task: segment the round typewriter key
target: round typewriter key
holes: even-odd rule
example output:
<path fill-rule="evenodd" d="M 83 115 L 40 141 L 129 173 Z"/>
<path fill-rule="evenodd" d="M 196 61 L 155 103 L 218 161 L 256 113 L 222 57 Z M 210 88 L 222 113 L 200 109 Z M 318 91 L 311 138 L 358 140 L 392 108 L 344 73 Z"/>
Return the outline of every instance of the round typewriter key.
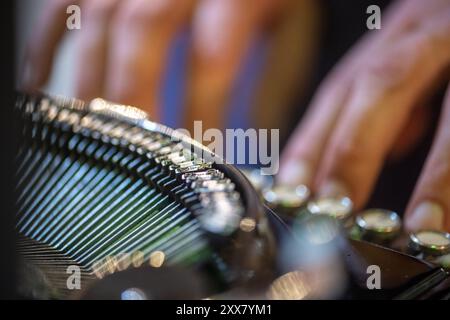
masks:
<path fill-rule="evenodd" d="M 381 209 L 369 209 L 360 213 L 356 218 L 356 223 L 357 227 L 361 230 L 363 239 L 370 241 L 377 242 L 383 242 L 391 239 L 395 237 L 399 232 L 401 228 L 401 219 L 397 213 L 389 210 Z"/>
<path fill-rule="evenodd" d="M 309 196 L 310 192 L 308 188 L 304 185 L 300 185 L 294 188 L 286 186 L 276 186 L 272 188 L 263 191 L 263 197 L 270 207 L 277 209 L 287 210 L 300 208 L 305 202 Z"/>
<path fill-rule="evenodd" d="M 312 214 L 323 214 L 331 216 L 339 220 L 344 220 L 348 218 L 351 214 L 353 206 L 352 201 L 347 197 L 343 197 L 341 198 L 323 198 L 312 201 L 308 203 L 307 208 Z"/>
<path fill-rule="evenodd" d="M 240 201 L 240 194 L 235 191 L 230 192 L 218 191 L 220 192 L 206 193 L 200 193 L 199 196 L 200 202 L 206 207 L 211 205 L 216 202 L 224 201 L 228 201 L 234 203 L 239 203 Z"/>
<path fill-rule="evenodd" d="M 450 252 L 450 234 L 445 232 L 436 231 L 428 230 L 424 230 L 414 233 L 410 234 L 410 247 L 414 250 L 423 254 L 428 255 L 437 256 L 445 254 Z"/>

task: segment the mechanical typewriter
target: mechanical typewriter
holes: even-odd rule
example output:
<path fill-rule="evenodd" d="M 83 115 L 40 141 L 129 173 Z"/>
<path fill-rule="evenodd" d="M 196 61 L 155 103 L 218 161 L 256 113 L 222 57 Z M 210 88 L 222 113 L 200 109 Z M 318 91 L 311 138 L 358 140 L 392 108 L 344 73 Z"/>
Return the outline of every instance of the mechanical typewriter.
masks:
<path fill-rule="evenodd" d="M 28 95 L 18 94 L 15 109 L 18 123 L 20 145 L 16 157 L 16 179 L 17 209 L 16 224 L 19 264 L 17 293 L 20 297 L 38 299 L 382 299 L 450 299 L 449 265 L 450 235 L 429 230 L 410 235 L 402 235 L 399 215 L 388 210 L 372 209 L 353 215 L 351 199 L 311 199 L 308 190 L 302 186 L 291 189 L 271 185 L 270 179 L 256 171 L 240 170 L 228 164 L 199 143 L 169 128 L 151 121 L 143 111 L 133 107 L 113 104 L 98 98 L 90 102 L 42 95 Z"/>

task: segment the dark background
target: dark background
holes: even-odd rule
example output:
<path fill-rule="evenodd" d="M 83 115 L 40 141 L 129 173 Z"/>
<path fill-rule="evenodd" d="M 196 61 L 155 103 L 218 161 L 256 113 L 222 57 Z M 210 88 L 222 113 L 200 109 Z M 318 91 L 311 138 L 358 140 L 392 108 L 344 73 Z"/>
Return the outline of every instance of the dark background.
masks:
<path fill-rule="evenodd" d="M 14 162 L 12 156 L 14 154 L 15 142 L 15 137 L 12 119 L 12 112 L 14 101 L 14 48 L 14 6 L 13 1 L 1 1 L 1 9 L 2 15 L 0 32 L 1 46 L 0 54 L 1 66 L 0 74 L 1 74 L 0 96 L 1 110 L 1 138 L 0 153 L 1 162 L 0 169 L 1 173 L 0 180 L 1 189 L 0 216 L 0 299 L 12 298 L 12 291 L 14 280 L 14 252 L 13 229 L 13 190 L 12 186 Z"/>

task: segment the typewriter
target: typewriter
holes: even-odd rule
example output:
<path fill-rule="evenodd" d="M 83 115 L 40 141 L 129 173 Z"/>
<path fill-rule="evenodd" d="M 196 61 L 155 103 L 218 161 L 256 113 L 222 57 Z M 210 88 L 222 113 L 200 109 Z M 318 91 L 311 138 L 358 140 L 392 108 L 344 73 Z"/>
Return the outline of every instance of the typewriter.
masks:
<path fill-rule="evenodd" d="M 215 154 L 197 142 L 163 125 L 150 121 L 144 112 L 134 107 L 113 104 L 101 99 L 86 102 L 41 94 L 28 95 L 18 94 L 15 107 L 20 143 L 16 157 L 16 176 L 17 212 L 16 216 L 17 250 L 19 260 L 17 296 L 28 299 L 445 299 L 450 299 L 449 261 L 450 235 L 429 230 L 410 235 L 402 234 L 400 217 L 393 211 L 374 209 L 354 214 L 350 199 L 311 199 L 306 187 L 290 188 L 272 186 L 270 179 L 254 170 L 240 169 L 225 163 Z"/>

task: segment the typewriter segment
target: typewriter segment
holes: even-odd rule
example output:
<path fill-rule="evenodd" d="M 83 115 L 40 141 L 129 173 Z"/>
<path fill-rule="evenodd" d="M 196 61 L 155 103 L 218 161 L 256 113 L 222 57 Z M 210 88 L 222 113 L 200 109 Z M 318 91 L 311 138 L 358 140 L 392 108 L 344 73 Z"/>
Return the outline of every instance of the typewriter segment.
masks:
<path fill-rule="evenodd" d="M 72 291 L 67 289 L 67 268 L 74 266 L 81 270 L 83 287 L 117 273 L 126 273 L 147 272 L 149 277 L 158 272 L 182 272 L 198 278 L 205 283 L 191 298 L 205 297 L 237 287 L 251 288 L 253 284 L 262 285 L 273 268 L 271 261 L 273 254 L 272 237 L 255 194 L 238 171 L 230 166 L 214 162 L 214 155 L 194 141 L 173 132 L 169 129 L 146 120 L 146 115 L 136 108 L 112 105 L 102 100 L 95 100 L 89 104 L 78 101 L 40 96 L 20 96 L 15 108 L 21 125 L 20 146 L 17 157 L 17 177 L 18 211 L 16 228 L 19 234 L 18 248 L 23 262 L 23 273 L 34 270 L 39 276 L 24 280 L 21 286 L 24 296 L 35 298 L 71 298 Z M 150 296 L 159 297 L 158 288 L 151 288 Z M 181 280 L 172 292 L 179 291 L 184 285 Z M 257 245 L 258 252 L 246 253 Z M 166 292 L 162 297 L 172 297 Z M 136 271 L 143 268 L 150 271 Z"/>
<path fill-rule="evenodd" d="M 201 144 L 175 131 L 147 119 L 146 114 L 137 108 L 112 104 L 98 98 L 87 104 L 81 101 L 41 95 L 19 95 L 15 107 L 20 130 L 20 146 L 16 158 L 17 167 L 16 178 L 17 207 L 16 228 L 20 267 L 18 293 L 20 297 L 42 299 L 227 299 L 448 299 L 450 295 L 450 234 L 427 229 L 409 235 L 403 231 L 400 215 L 390 210 L 372 208 L 356 213 L 350 198 L 316 198 L 303 184 L 293 188 L 277 185 L 270 177 L 262 176 L 258 170 L 245 168 L 241 170 L 224 162 Z M 375 265 L 380 271 L 381 287 L 373 288 L 368 285 L 368 278 Z M 70 282 L 72 273 L 79 273 L 81 282 Z"/>

